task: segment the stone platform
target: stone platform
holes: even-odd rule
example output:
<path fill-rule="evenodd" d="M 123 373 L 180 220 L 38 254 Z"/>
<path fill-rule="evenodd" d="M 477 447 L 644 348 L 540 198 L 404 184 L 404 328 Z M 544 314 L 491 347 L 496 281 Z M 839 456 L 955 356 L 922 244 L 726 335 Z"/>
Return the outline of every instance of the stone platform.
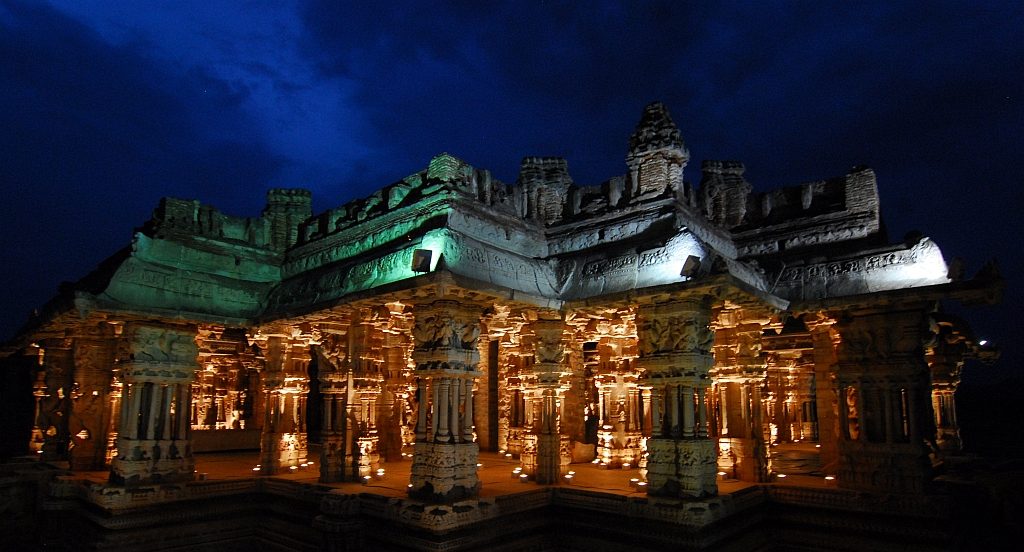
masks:
<path fill-rule="evenodd" d="M 630 479 L 639 478 L 638 470 L 603 469 L 593 464 L 572 464 L 573 478 L 561 485 L 541 485 L 526 481 L 513 472 L 520 462 L 501 454 L 481 452 L 479 475 L 481 491 L 478 497 L 445 504 L 424 503 L 408 497 L 411 459 L 384 464 L 384 474 L 361 483 L 319 483 L 316 464 L 275 476 L 258 476 L 258 452 L 196 454 L 197 479 L 185 484 L 141 486 L 130 489 L 107 485 L 105 472 L 86 472 L 56 477 L 44 502 L 44 528 L 39 543 L 53 549 L 176 550 L 239 550 L 248 548 L 282 550 L 523 550 L 759 550 L 792 549 L 898 550 L 910 543 L 918 550 L 944 550 L 949 543 L 951 506 L 947 496 L 872 496 L 832 487 L 821 477 L 795 475 L 763 485 L 721 479 L 718 496 L 702 499 L 651 498 Z"/>

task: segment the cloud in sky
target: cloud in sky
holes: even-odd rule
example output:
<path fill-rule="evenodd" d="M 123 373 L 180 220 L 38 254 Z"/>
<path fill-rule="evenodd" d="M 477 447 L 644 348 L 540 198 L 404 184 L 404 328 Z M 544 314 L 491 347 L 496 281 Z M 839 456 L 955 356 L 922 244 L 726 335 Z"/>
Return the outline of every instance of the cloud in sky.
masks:
<path fill-rule="evenodd" d="M 50 296 L 60 280 L 78 278 L 130 239 L 130 228 L 143 222 L 161 195 L 197 198 L 235 214 L 257 214 L 269 186 L 309 186 L 319 210 L 338 205 L 422 168 L 434 154 L 447 151 L 514 181 L 521 156 L 564 155 L 577 182 L 591 185 L 623 172 L 627 139 L 646 102 L 666 101 L 694 155 L 686 178 L 696 182 L 702 159 L 740 159 L 748 165 L 748 178 L 760 189 L 841 174 L 854 164 L 870 164 L 878 173 L 885 217 L 895 239 L 915 227 L 936 238 L 948 256 L 964 256 L 972 267 L 1000 253 L 1006 274 L 1023 272 L 1010 236 L 1024 235 L 1015 210 L 1020 204 L 1018 156 L 1024 125 L 1024 50 L 1018 46 L 1024 11 L 1019 3 L 926 3 L 596 2 L 582 9 L 572 2 L 432 3 L 249 2 L 245 4 L 189 1 L 158 4 L 110 1 L 63 0 L 45 4 L 0 0 L 0 171 L 7 197 L 0 210 L 3 251 L 13 269 L 3 275 L 9 306 L 4 334 Z M 1005 311 L 1024 308 L 1018 292 L 1010 291 Z"/>

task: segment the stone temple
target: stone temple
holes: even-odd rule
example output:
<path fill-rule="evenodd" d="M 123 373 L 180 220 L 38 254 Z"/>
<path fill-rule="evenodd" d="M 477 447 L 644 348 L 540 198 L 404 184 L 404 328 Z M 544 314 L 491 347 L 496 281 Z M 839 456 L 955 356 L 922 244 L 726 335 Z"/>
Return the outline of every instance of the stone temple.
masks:
<path fill-rule="evenodd" d="M 272 189 L 260 216 L 240 219 L 193 200 L 164 198 L 130 243 L 78 282 L 65 287 L 4 350 L 3 370 L 26 374 L 24 423 L 13 431 L 33 460 L 1 484 L 11 503 L 32 510 L 38 543 L 56 548 L 347 550 L 378 549 L 461 550 L 942 549 L 963 535 L 954 525 L 957 497 L 936 476 L 960 447 L 954 395 L 965 360 L 990 355 L 961 319 L 942 310 L 939 302 L 988 303 L 998 300 L 1002 283 L 993 266 L 965 279 L 931 239 L 916 235 L 894 244 L 884 235 L 875 173 L 860 166 L 841 176 L 755 193 L 737 161 L 702 161 L 698 186 L 682 178 L 691 158 L 679 129 L 662 103 L 648 105 L 628 143 L 625 173 L 593 187 L 576 184 L 563 158 L 526 157 L 513 185 L 448 154 L 437 155 L 423 170 L 340 207 L 313 215 L 308 190 Z"/>

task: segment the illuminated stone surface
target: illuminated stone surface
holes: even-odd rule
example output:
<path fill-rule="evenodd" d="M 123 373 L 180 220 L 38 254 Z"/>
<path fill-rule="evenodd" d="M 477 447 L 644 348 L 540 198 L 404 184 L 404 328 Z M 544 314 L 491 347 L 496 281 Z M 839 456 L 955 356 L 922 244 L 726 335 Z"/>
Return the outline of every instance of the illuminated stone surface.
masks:
<path fill-rule="evenodd" d="M 126 249 L 59 295 L 19 337 L 5 362 L 33 364 L 35 417 L 29 446 L 43 462 L 67 460 L 72 471 L 109 469 L 109 483 L 87 487 L 62 479 L 52 498 L 122 512 L 143 506 L 179 512 L 178 502 L 202 498 L 207 481 L 193 481 L 194 452 L 260 447 L 254 477 L 317 470 L 322 487 L 285 484 L 274 476 L 224 488 L 224 496 L 286 496 L 332 548 L 357 549 L 365 528 L 394 522 L 423 540 L 411 547 L 444 546 L 446 531 L 483 530 L 476 544 L 514 534 L 512 529 L 482 529 L 490 519 L 528 519 L 544 507 L 558 508 L 584 529 L 587 511 L 595 514 L 602 535 L 617 531 L 653 546 L 676 541 L 698 550 L 718 542 L 702 529 L 766 504 L 898 515 L 899 508 L 879 508 L 882 494 L 941 524 L 949 504 L 931 494 L 934 469 L 960 448 L 953 396 L 964 360 L 993 354 L 972 340 L 966 323 L 934 309 L 938 300 L 994 301 L 1001 283 L 993 270 L 970 280 L 951 278 L 938 246 L 926 237 L 891 245 L 882 231 L 875 175 L 864 167 L 831 179 L 755 193 L 738 161 L 703 161 L 698 189 L 682 178 L 690 153 L 664 105 L 651 104 L 629 140 L 626 174 L 592 187 L 576 184 L 563 158 L 527 157 L 513 186 L 446 153 L 421 170 L 366 197 L 313 216 L 306 190 L 272 189 L 260 217 L 234 218 L 200 202 L 165 198 Z M 566 484 L 574 463 L 634 474 L 649 498 L 581 491 Z M 524 484 L 518 494 L 490 497 L 478 474 L 482 449 L 519 463 Z M 410 459 L 408 497 L 368 498 L 385 464 Z M 722 479 L 747 482 L 761 494 L 719 494 Z M 664 533 L 664 540 L 621 525 L 623 513 Z M 825 488 L 777 487 L 783 476 L 812 478 Z M 367 483 L 365 497 L 328 490 L 345 482 Z M 311 542 L 297 535 L 275 542 L 284 549 Z M 205 544 L 202 531 L 183 539 L 184 546 Z"/>

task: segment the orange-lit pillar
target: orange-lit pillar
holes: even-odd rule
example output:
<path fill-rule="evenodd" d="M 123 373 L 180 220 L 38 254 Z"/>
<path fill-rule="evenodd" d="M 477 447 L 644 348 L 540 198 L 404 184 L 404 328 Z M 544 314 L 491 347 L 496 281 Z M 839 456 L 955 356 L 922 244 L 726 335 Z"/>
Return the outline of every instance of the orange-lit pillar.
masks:
<path fill-rule="evenodd" d="M 694 295 L 668 301 L 643 304 L 637 310 L 637 327 L 640 357 L 641 383 L 651 389 L 653 417 L 651 435 L 647 442 L 648 456 L 647 468 L 648 494 L 660 496 L 686 496 L 699 497 L 717 494 L 716 443 L 707 437 L 707 402 L 703 399 L 710 384 L 708 373 L 713 363 L 711 348 L 714 334 L 709 325 L 711 311 L 709 297 Z"/>
<path fill-rule="evenodd" d="M 122 394 L 119 431 L 116 443 L 117 454 L 111 461 L 110 482 L 129 485 L 144 483 L 186 481 L 191 480 L 194 472 L 194 462 L 187 418 L 189 409 L 180 408 L 188 396 L 188 391 L 195 374 L 198 350 L 195 341 L 196 331 L 194 327 L 166 326 L 143 324 L 131 324 L 125 329 L 130 355 L 120 363 L 124 382 Z"/>
<path fill-rule="evenodd" d="M 479 489 L 477 470 L 479 447 L 473 439 L 472 403 L 475 380 L 480 375 L 478 342 L 482 309 L 450 300 L 438 300 L 427 304 L 417 305 L 414 310 L 415 320 L 412 332 L 414 340 L 413 359 L 416 365 L 419 411 L 411 472 L 409 495 L 414 498 L 434 502 L 446 502 L 475 496 Z"/>
<path fill-rule="evenodd" d="M 568 378 L 571 373 L 567 363 L 565 340 L 565 326 L 558 313 L 542 313 L 542 317 L 531 324 L 531 329 L 534 335 L 533 344 L 534 361 L 525 376 L 539 400 L 539 410 L 530 429 L 530 434 L 526 437 L 529 443 L 521 457 L 525 473 L 538 483 L 547 484 L 560 483 L 567 470 L 572 457 L 569 453 L 569 436 L 561 434 L 559 411 L 559 403 L 568 385 Z"/>

